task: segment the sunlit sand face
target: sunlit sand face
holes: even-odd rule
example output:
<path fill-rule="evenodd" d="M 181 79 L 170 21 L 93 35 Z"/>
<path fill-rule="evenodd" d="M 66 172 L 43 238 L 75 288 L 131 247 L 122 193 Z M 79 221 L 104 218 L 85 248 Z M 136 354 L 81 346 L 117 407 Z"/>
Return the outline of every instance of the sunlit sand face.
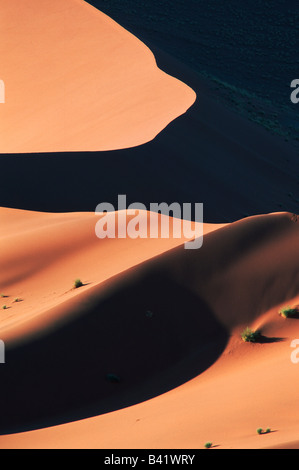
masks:
<path fill-rule="evenodd" d="M 0 110 L 0 153 L 107 150 L 136 146 L 151 140 L 170 122 L 188 109 L 195 100 L 195 93 L 189 87 L 158 69 L 153 54 L 144 44 L 108 17 L 83 1 L 62 2 L 58 0 L 36 2 L 29 0 L 8 2 L 1 0 L 1 38 L 0 45 L 1 67 L 1 78 L 6 89 L 6 99 Z"/>
<path fill-rule="evenodd" d="M 257 215 L 226 224 L 203 224 L 203 245 L 197 250 L 184 250 L 185 237 L 98 238 L 95 233 L 99 215 L 92 212 L 48 213 L 0 207 L 0 416 L 0 448 L 10 448 L 199 449 L 210 441 L 212 447 L 228 448 L 299 447 L 298 435 L 299 339 L 298 305 L 299 271 L 298 267 L 299 235 L 298 216 L 285 212 Z M 0 152 L 37 152 L 109 150 L 140 145 L 152 139 L 194 102 L 195 94 L 188 86 L 158 70 L 152 53 L 141 42 L 110 19 L 81 0 L 0 0 L 1 17 L 0 40 Z M 182 135 L 188 125 L 194 126 L 196 137 L 212 141 L 211 153 L 217 141 L 219 155 L 240 158 L 244 164 L 252 158 L 252 173 L 267 186 L 279 184 L 256 145 L 249 154 L 236 126 L 230 132 L 222 123 L 232 124 L 230 113 L 217 113 L 218 106 L 209 108 L 210 121 L 205 123 L 206 113 L 198 120 L 185 120 Z M 219 203 L 222 214 L 226 190 L 241 200 L 243 210 L 255 191 L 255 185 L 241 193 L 246 171 L 234 179 L 221 165 L 205 173 L 208 182 L 224 183 Z M 245 327 L 262 332 L 255 344 L 241 340 Z M 110 213 L 118 233 L 126 229 L 122 212 Z M 141 210 L 139 224 L 149 228 L 151 214 Z M 43 161 L 26 155 L 15 156 L 25 161 L 23 178 L 29 177 L 27 159 Z M 277 164 L 282 177 L 290 177 L 290 173 L 284 173 L 285 160 Z M 25 194 L 12 178 L 10 190 Z M 296 312 L 291 319 L 278 313 L 286 309 Z M 192 140 L 182 139 L 182 154 Z M 92 156 L 102 163 L 110 154 Z M 155 222 L 160 234 L 164 215 Z M 83 169 L 85 155 L 79 155 L 78 160 Z M 48 194 L 39 182 L 40 194 Z M 271 431 L 258 434 L 258 428 Z M 257 171 L 259 160 L 264 171 Z M 71 421 L 64 416 L 71 410 Z"/>

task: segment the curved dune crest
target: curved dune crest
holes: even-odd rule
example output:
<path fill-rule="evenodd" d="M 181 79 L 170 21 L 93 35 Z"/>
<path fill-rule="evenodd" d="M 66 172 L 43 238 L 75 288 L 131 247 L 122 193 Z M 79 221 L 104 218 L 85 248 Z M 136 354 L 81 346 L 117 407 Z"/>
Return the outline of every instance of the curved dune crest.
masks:
<path fill-rule="evenodd" d="M 5 276 L 1 279 L 0 292 L 10 296 L 3 298 L 1 304 L 11 306 L 14 298 L 26 298 L 26 302 L 14 303 L 12 309 L 7 309 L 7 315 L 2 315 L 0 322 L 1 338 L 7 340 L 11 337 L 23 335 L 34 326 L 36 320 L 38 326 L 45 325 L 48 310 L 66 301 L 86 291 L 87 296 L 90 288 L 141 263 L 184 243 L 186 239 L 183 235 L 179 238 L 172 238 L 172 223 L 170 223 L 170 238 L 140 238 L 136 239 L 126 238 L 114 238 L 98 239 L 95 233 L 95 226 L 101 215 L 90 213 L 43 213 L 4 208 L 0 208 L 1 229 L 0 234 L 0 267 Z M 223 226 L 222 224 L 204 224 L 204 234 Z M 79 276 L 85 285 L 82 289 L 73 290 L 73 282 Z M 140 211 L 141 218 L 147 220 L 148 231 L 150 224 L 150 212 Z M 160 228 L 162 219 L 167 220 L 168 216 L 158 215 L 157 222 Z M 111 213 L 115 220 L 117 234 L 118 213 Z M 27 321 L 35 318 L 33 323 L 28 326 Z M 127 216 L 127 223 L 134 216 Z"/>
<path fill-rule="evenodd" d="M 0 48 L 1 64 L 1 77 L 6 89 L 5 103 L 0 106 L 0 153 L 71 151 L 89 151 L 112 150 L 136 146 L 151 140 L 174 119 L 185 112 L 197 98 L 194 91 L 185 84 L 161 71 L 157 66 L 152 52 L 139 40 L 108 17 L 82 0 L 10 0 L 0 0 L 1 16 Z"/>
<path fill-rule="evenodd" d="M 65 406 L 95 405 L 87 414 L 91 418 L 38 430 L 0 437 L 0 447 L 101 448 L 197 448 L 210 439 L 217 445 L 229 448 L 293 447 L 298 433 L 297 389 L 299 385 L 298 366 L 290 361 L 290 342 L 299 336 L 298 316 L 292 319 L 282 319 L 277 312 L 284 305 L 299 305 L 299 275 L 298 262 L 299 226 L 297 218 L 285 212 L 251 217 L 226 225 L 204 225 L 204 243 L 200 250 L 183 250 L 183 239 L 98 240 L 91 235 L 97 217 L 93 214 L 44 214 L 2 208 L 0 214 L 3 228 L 1 241 L 5 291 L 10 297 L 1 300 L 12 308 L 1 315 L 2 332 L 8 346 L 8 357 L 13 367 L 0 370 L 5 387 L 2 391 L 9 399 L 2 408 L 2 433 L 11 426 L 16 431 L 35 421 L 45 418 L 45 426 L 51 425 L 46 418 L 68 411 Z M 263 341 L 256 344 L 243 343 L 240 338 L 241 329 L 246 325 L 261 329 Z M 87 285 L 77 290 L 68 289 L 69 280 L 76 270 Z M 113 385 L 105 380 L 105 372 L 120 374 L 121 382 Z M 264 436 L 257 436 L 256 429 L 261 426 L 276 431 Z M 14 383 L 15 371 L 21 366 L 17 378 L 22 394 Z M 12 304 L 13 296 L 24 296 L 23 302 Z M 60 423 L 80 418 L 74 413 Z M 79 339 L 81 352 L 74 347 Z M 155 388 L 158 380 L 165 388 Z"/>

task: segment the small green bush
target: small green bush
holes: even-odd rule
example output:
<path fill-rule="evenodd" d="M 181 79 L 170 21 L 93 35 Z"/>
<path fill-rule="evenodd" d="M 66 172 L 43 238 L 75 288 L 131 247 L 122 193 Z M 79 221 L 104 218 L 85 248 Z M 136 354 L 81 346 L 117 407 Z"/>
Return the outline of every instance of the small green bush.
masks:
<path fill-rule="evenodd" d="M 292 308 L 289 306 L 285 306 L 287 307 L 283 307 L 280 311 L 279 309 L 279 315 L 280 315 L 285 318 L 291 317 L 298 313 L 298 309 L 296 308 Z"/>
<path fill-rule="evenodd" d="M 83 284 L 81 280 L 80 279 L 76 279 L 74 282 L 74 288 L 78 288 L 83 286 Z"/>
<path fill-rule="evenodd" d="M 260 335 L 259 331 L 255 331 L 248 327 L 246 327 L 243 331 L 241 335 L 242 340 L 245 342 L 256 342 L 260 336 Z"/>
<path fill-rule="evenodd" d="M 206 443 L 205 443 L 204 447 L 207 448 L 207 449 L 212 447 L 212 442 L 208 442 Z"/>
<path fill-rule="evenodd" d="M 8 306 L 4 305 L 3 304 L 2 309 L 7 309 L 7 307 Z"/>
<path fill-rule="evenodd" d="M 258 434 L 262 434 L 263 430 L 262 428 L 258 428 L 257 431 Z"/>
<path fill-rule="evenodd" d="M 271 431 L 270 427 L 269 429 L 268 427 L 265 432 L 266 433 L 270 433 Z"/>

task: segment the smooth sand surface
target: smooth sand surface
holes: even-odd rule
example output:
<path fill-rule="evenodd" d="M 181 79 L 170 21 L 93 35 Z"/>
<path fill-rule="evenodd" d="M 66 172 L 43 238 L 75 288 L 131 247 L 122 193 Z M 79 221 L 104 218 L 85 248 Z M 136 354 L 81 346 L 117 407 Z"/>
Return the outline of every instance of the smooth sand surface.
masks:
<path fill-rule="evenodd" d="M 64 152 L 36 154 L 1 154 L 1 171 L 5 176 L 1 183 L 1 206 L 38 211 L 61 212 L 93 211 L 97 203 L 107 201 L 117 205 L 117 195 L 126 194 L 129 202 L 138 201 L 145 203 L 148 209 L 151 202 L 202 202 L 204 206 L 204 216 L 206 221 L 219 223 L 235 221 L 246 216 L 281 211 L 298 212 L 298 184 L 299 164 L 298 153 L 283 139 L 275 136 L 223 106 L 209 86 L 200 79 L 197 74 L 161 51 L 153 48 L 160 68 L 173 76 L 177 77 L 196 91 L 198 98 L 188 112 L 173 121 L 150 142 L 134 148 L 103 152 Z"/>
<path fill-rule="evenodd" d="M 6 274 L 1 280 L 0 293 L 4 295 L 1 304 L 9 307 L 0 320 L 2 339 L 7 340 L 16 333 L 18 325 L 24 320 L 26 329 L 28 319 L 39 318 L 39 313 L 87 291 L 96 284 L 101 283 L 112 276 L 183 243 L 186 239 L 183 235 L 179 238 L 160 239 L 161 219 L 168 220 L 167 216 L 157 215 L 159 230 L 157 239 L 106 238 L 101 240 L 95 234 L 96 224 L 102 216 L 92 213 L 79 213 L 53 214 L 0 208 L 1 230 L 1 271 Z M 148 230 L 150 226 L 150 212 L 140 211 L 141 218 L 146 219 Z M 85 284 L 81 289 L 73 289 L 74 280 L 78 278 Z M 215 224 L 205 224 L 204 232 L 206 232 L 222 226 Z M 118 213 L 111 213 L 111 218 L 115 216 L 116 234 L 118 225 Z M 127 215 L 127 222 L 134 219 L 134 215 Z M 23 299 L 19 302 L 14 302 L 15 298 Z M 170 235 L 173 229 L 170 223 Z M 44 324 L 45 316 L 40 320 Z"/>
<path fill-rule="evenodd" d="M 184 250 L 182 240 L 129 240 L 100 240 L 93 236 L 95 214 L 46 214 L 4 209 L 1 213 L 1 272 L 7 273 L 0 290 L 9 297 L 0 300 L 11 308 L 1 314 L 1 337 L 7 340 L 7 363 L 1 371 L 7 385 L 5 406 L 2 410 L 2 433 L 30 428 L 35 430 L 0 436 L 0 448 L 202 448 L 205 442 L 212 441 L 216 448 L 235 448 L 296 447 L 299 417 L 297 392 L 299 384 L 298 365 L 291 362 L 291 341 L 299 337 L 298 318 L 284 319 L 277 313 L 281 306 L 298 304 L 299 272 L 297 258 L 299 243 L 299 223 L 292 214 L 280 213 L 250 217 L 228 225 L 204 225 L 204 245 L 198 250 Z M 239 336 L 245 326 L 261 329 L 261 343 L 243 343 Z M 61 417 L 62 424 L 50 427 L 49 416 L 58 418 L 66 403 L 70 404 L 69 419 Z M 66 354 L 68 348 L 73 348 L 80 337 L 84 361 Z M 120 383 L 106 383 L 104 370 L 120 374 Z M 72 291 L 72 280 L 79 276 L 87 285 Z M 271 428 L 271 433 L 260 435 L 255 432 L 258 427 Z M 164 380 L 173 386 L 165 390 L 155 386 Z M 67 423 L 78 418 L 76 408 L 87 418 Z M 58 357 L 55 345 L 67 357 Z M 56 388 L 54 377 L 59 378 L 61 388 Z M 95 396 L 90 394 L 89 388 L 97 387 Z M 118 344 L 122 351 L 112 357 Z M 15 369 L 22 354 L 21 369 Z M 22 298 L 21 302 L 13 303 L 14 296 Z M 53 369 L 43 370 L 53 361 Z M 188 369 L 189 379 L 183 375 Z M 10 358 L 15 368 L 9 367 Z M 178 374 L 185 378 L 181 383 Z M 44 425 L 38 424 L 39 417 Z"/>
<path fill-rule="evenodd" d="M 194 91 L 183 83 L 158 69 L 154 56 L 144 44 L 108 17 L 82 0 L 10 0 L 1 0 L 0 54 L 1 58 L 1 78 L 5 85 L 5 102 L 0 109 L 0 153 L 21 152 L 90 151 L 108 150 L 132 147 L 150 141 L 175 118 L 182 114 L 192 105 L 196 98 Z"/>
<path fill-rule="evenodd" d="M 201 86 L 202 96 L 180 120 L 174 120 L 194 104 L 195 94 L 190 87 L 159 70 L 150 49 L 109 18 L 81 0 L 0 0 L 1 14 L 0 50 L 6 102 L 0 108 L 0 153 L 52 152 L 127 149 L 89 156 L 100 160 L 97 167 L 91 167 L 85 152 L 65 161 L 62 154 L 52 155 L 54 176 L 31 155 L 25 155 L 5 173 L 14 202 L 28 198 L 27 207 L 39 202 L 46 213 L 0 207 L 0 309 L 0 338 L 5 341 L 6 364 L 0 364 L 0 448 L 94 448 L 197 449 L 210 440 L 215 448 L 298 448 L 299 416 L 298 400 L 299 364 L 291 362 L 292 341 L 299 338 L 299 314 L 285 320 L 277 313 L 282 306 L 299 306 L 299 218 L 288 212 L 275 212 L 296 194 L 296 157 L 284 153 L 284 146 L 211 100 L 207 89 Z M 141 192 L 129 196 L 135 200 L 168 200 L 174 193 L 176 200 L 203 201 L 211 220 L 231 220 L 237 214 L 272 207 L 271 211 L 225 224 L 203 224 L 204 242 L 199 250 L 184 250 L 185 237 L 98 239 L 94 230 L 100 215 L 79 211 L 74 187 L 86 210 L 100 200 L 112 200 L 111 195 L 128 193 L 130 185 Z M 241 333 L 246 326 L 262 331 L 258 343 L 243 343 Z M 176 71 L 177 63 L 162 58 L 169 74 Z M 77 212 L 61 213 L 70 197 Z M 117 227 L 124 228 L 123 212 L 117 212 Z M 197 78 L 184 69 L 181 74 L 197 84 Z M 140 222 L 148 221 L 152 213 L 142 210 Z M 75 290 L 72 283 L 79 277 L 84 285 Z M 258 427 L 272 431 L 258 436 Z M 158 216 L 158 227 L 167 216 Z M 106 184 L 110 193 L 100 192 Z M 93 188 L 88 195 L 81 188 Z M 23 165 L 25 158 L 34 162 Z"/>

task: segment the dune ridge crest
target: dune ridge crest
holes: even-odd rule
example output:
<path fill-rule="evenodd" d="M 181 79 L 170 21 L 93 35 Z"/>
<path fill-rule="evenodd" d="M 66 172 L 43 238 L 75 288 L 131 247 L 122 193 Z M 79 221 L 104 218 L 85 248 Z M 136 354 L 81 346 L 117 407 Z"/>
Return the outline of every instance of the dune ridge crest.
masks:
<path fill-rule="evenodd" d="M 1 259 L 12 285 L 5 283 L 8 304 L 14 295 L 22 297 L 22 301 L 11 306 L 6 319 L 2 314 L 0 333 L 7 337 L 8 350 L 7 357 L 14 361 L 22 353 L 24 369 L 24 398 L 18 402 L 11 385 L 13 377 L 5 376 L 10 398 L 2 412 L 2 428 L 1 447 L 47 447 L 152 448 L 159 444 L 163 448 L 191 448 L 199 438 L 205 440 L 204 433 L 213 432 L 220 445 L 245 448 L 278 446 L 280 442 L 292 442 L 298 419 L 293 403 L 298 376 L 296 366 L 290 362 L 290 341 L 299 335 L 299 326 L 296 319 L 284 321 L 277 312 L 285 304 L 299 305 L 299 270 L 296 262 L 299 240 L 299 224 L 291 213 L 277 213 L 254 216 L 229 224 L 204 224 L 204 245 L 191 253 L 183 248 L 183 240 L 94 240 L 90 230 L 96 220 L 95 214 L 47 214 L 1 208 L 3 230 Z M 63 358 L 53 353 L 53 344 L 67 340 L 72 352 L 81 334 L 90 348 L 81 350 L 85 361 L 71 355 Z M 240 338 L 240 332 L 247 325 L 261 330 L 265 342 L 247 345 Z M 39 382 L 31 362 L 40 370 L 38 349 L 47 365 L 47 375 L 42 374 L 43 393 L 37 398 L 34 391 Z M 183 412 L 189 427 L 173 434 L 166 432 L 169 419 L 179 420 Z M 267 382 L 271 388 L 271 396 L 259 397 L 258 407 L 248 410 L 248 402 Z M 83 287 L 72 291 L 69 281 L 74 273 L 74 266 L 82 273 Z M 277 431 L 261 439 L 254 430 L 265 421 Z M 54 372 L 69 384 L 64 393 L 55 391 Z M 24 247 L 29 252 L 26 271 L 21 271 L 15 260 L 21 258 Z M 121 380 L 110 397 L 111 386 L 104 376 L 115 373 Z M 69 252 L 65 248 L 75 226 L 80 228 Z M 10 239 L 18 233 L 24 244 L 18 251 Z M 130 423 L 145 414 L 148 418 L 132 431 Z M 46 406 L 49 393 L 55 397 L 50 410 Z M 13 418 L 9 411 L 15 405 L 18 418 Z M 77 384 L 76 393 L 71 392 L 74 374 Z M 21 431 L 24 427 L 28 431 L 10 435 L 8 430 Z M 225 423 L 229 416 L 232 426 L 228 431 Z M 28 260 L 39 260 L 39 264 L 28 264 Z M 98 429 L 90 439 L 90 429 Z M 120 356 L 117 352 L 116 342 L 122 351 Z M 277 414 L 280 405 L 285 413 Z M 119 431 L 115 437 L 115 426 Z"/>

